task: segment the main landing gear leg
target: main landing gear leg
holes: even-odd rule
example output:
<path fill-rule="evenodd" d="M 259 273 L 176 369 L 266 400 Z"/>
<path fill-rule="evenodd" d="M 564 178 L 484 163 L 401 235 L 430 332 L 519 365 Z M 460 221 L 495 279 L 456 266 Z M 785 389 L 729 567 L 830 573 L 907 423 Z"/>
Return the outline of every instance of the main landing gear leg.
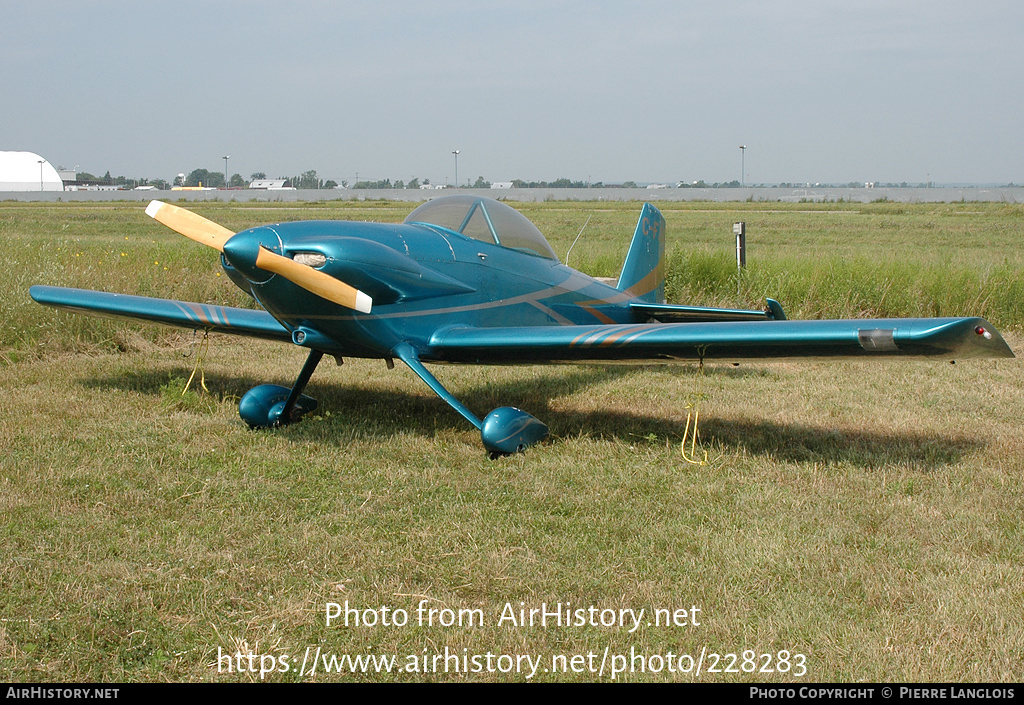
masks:
<path fill-rule="evenodd" d="M 414 349 L 406 343 L 401 343 L 392 350 L 394 356 L 399 358 L 439 396 L 480 431 L 483 444 L 492 459 L 521 451 L 547 437 L 548 433 L 547 426 L 531 415 L 512 407 L 501 407 L 494 410 L 486 416 L 482 422 L 466 407 L 441 385 L 438 381 L 423 365 Z"/>
<path fill-rule="evenodd" d="M 302 393 L 323 356 L 321 351 L 311 350 L 297 380 L 291 389 L 280 385 L 261 385 L 250 390 L 242 397 L 239 406 L 239 414 L 252 428 L 264 428 L 289 424 L 298 420 L 307 413 L 316 409 L 318 404 L 316 400 Z"/>

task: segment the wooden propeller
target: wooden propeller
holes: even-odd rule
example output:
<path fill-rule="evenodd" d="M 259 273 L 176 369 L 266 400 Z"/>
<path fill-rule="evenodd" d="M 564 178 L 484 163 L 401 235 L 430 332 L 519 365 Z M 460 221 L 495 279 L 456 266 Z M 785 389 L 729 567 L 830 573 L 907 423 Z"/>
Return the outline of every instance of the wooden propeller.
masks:
<path fill-rule="evenodd" d="M 314 294 L 344 307 L 364 313 L 370 313 L 373 298 L 363 292 L 323 272 L 273 252 L 260 245 L 254 264 L 257 268 L 279 275 Z M 154 200 L 147 207 L 146 214 L 182 235 L 224 253 L 225 245 L 236 234 L 222 226 L 192 212 L 174 205 Z"/>

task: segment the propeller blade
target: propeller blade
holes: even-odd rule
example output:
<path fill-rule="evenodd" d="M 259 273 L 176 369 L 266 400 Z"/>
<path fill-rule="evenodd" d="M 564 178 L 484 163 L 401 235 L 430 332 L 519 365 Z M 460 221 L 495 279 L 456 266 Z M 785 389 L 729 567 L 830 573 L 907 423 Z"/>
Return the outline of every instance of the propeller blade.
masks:
<path fill-rule="evenodd" d="M 261 246 L 255 262 L 256 267 L 279 275 L 316 295 L 342 306 L 364 313 L 369 313 L 372 306 L 372 298 L 363 292 L 325 273 L 273 252 Z"/>
<path fill-rule="evenodd" d="M 216 223 L 185 209 L 166 203 L 154 200 L 146 207 L 146 214 L 175 231 L 195 241 L 223 252 L 225 242 L 232 237 L 235 233 Z"/>
<path fill-rule="evenodd" d="M 255 262 L 257 268 L 280 275 L 316 295 L 345 307 L 364 313 L 369 313 L 372 305 L 372 298 L 359 290 L 325 273 L 259 246 Z M 236 234 L 226 228 L 192 212 L 174 205 L 154 200 L 147 207 L 146 214 L 180 234 L 224 253 L 226 243 Z"/>

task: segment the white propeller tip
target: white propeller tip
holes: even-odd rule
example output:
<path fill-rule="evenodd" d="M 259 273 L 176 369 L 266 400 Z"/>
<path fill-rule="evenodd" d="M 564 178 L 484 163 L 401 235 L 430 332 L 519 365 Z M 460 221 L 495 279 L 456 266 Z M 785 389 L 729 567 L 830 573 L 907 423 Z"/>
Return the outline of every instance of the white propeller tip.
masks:
<path fill-rule="evenodd" d="M 356 301 L 355 310 L 364 313 L 368 313 L 371 311 L 372 303 L 372 298 L 363 292 L 357 290 L 356 297 Z"/>
<path fill-rule="evenodd" d="M 150 202 L 145 211 L 146 215 L 152 218 L 156 218 L 156 216 L 159 211 L 164 205 L 164 203 L 157 200 L 154 200 Z"/>

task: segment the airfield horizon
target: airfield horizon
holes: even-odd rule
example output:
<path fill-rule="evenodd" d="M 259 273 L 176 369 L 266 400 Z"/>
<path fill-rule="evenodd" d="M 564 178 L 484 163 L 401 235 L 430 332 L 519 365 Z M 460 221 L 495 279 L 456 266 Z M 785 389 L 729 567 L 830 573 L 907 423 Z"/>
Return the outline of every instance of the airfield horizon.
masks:
<path fill-rule="evenodd" d="M 855 202 L 940 203 L 975 202 L 1024 203 L 1024 186 L 974 185 L 923 187 L 885 187 L 857 188 L 815 185 L 794 187 L 682 188 L 523 188 L 501 189 L 448 188 L 436 190 L 402 189 L 299 189 L 295 190 L 217 189 L 190 191 L 159 190 L 71 191 L 42 191 L 0 192 L 0 201 L 41 202 L 85 202 L 169 200 L 190 202 L 205 201 L 314 202 L 340 200 L 369 201 L 423 201 L 447 195 L 470 193 L 515 202 L 563 201 L 570 202 L 607 201 L 706 201 L 719 203 L 753 201 L 792 203 L 811 202 Z"/>

